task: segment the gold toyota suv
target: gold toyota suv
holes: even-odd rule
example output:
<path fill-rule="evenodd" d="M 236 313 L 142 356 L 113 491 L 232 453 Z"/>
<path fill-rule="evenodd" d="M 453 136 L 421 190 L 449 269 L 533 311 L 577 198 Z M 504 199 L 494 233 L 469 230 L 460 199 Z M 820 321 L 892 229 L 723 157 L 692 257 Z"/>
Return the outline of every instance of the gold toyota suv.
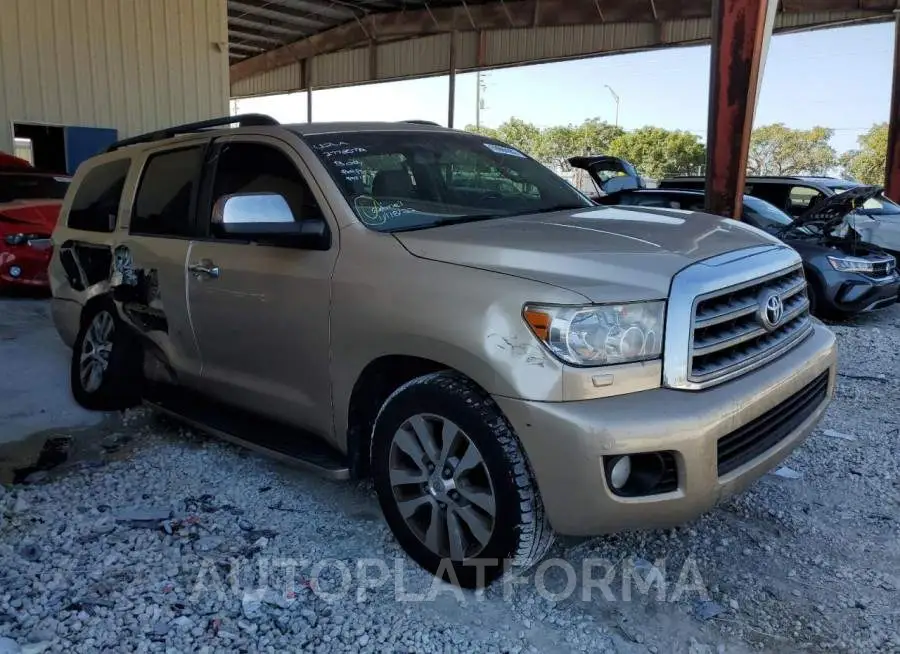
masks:
<path fill-rule="evenodd" d="M 833 333 L 810 316 L 800 258 L 795 251 L 755 228 L 717 217 L 665 209 L 597 206 L 551 171 L 508 144 L 422 122 L 281 125 L 264 115 L 245 115 L 185 125 L 122 141 L 80 167 L 64 202 L 50 270 L 54 324 L 72 350 L 71 387 L 77 402 L 95 410 L 117 410 L 143 402 L 223 438 L 336 478 L 371 477 L 387 522 L 405 551 L 424 568 L 465 586 L 484 584 L 507 570 L 530 566 L 546 552 L 554 533 L 586 535 L 686 522 L 743 488 L 785 458 L 815 428 L 833 392 L 836 358 Z"/>

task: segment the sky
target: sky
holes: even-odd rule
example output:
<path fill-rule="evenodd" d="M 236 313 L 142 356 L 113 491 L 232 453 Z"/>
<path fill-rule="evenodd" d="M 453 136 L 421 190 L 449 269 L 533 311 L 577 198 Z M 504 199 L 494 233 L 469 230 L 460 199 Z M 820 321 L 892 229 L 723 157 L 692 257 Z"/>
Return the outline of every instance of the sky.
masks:
<path fill-rule="evenodd" d="M 692 131 L 705 140 L 706 128 L 710 47 L 698 46 L 492 70 L 484 74 L 486 86 L 481 124 L 494 127 L 514 116 L 543 127 L 564 124 L 578 124 L 594 116 L 615 123 L 616 104 L 606 84 L 619 96 L 619 125 L 629 130 L 648 125 Z M 756 126 L 779 122 L 794 128 L 808 128 L 819 125 L 835 129 L 832 145 L 840 152 L 856 147 L 856 138 L 874 123 L 886 121 L 889 113 L 894 25 L 886 23 L 774 36 L 771 42 L 755 119 Z M 313 91 L 313 120 L 399 120 L 415 118 L 447 124 L 448 78 L 440 77 Z M 269 113 L 281 122 L 304 122 L 307 118 L 306 93 L 238 100 L 237 111 Z M 461 128 L 476 121 L 476 74 L 457 74 L 455 127 Z"/>

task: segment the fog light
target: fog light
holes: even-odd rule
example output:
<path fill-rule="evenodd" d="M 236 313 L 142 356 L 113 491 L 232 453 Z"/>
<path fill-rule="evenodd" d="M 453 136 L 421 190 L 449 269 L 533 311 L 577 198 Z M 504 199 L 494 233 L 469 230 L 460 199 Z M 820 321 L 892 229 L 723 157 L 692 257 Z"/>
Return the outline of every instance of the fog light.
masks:
<path fill-rule="evenodd" d="M 21 268 L 18 266 L 10 266 L 8 270 L 10 276 L 14 278 L 19 278 L 22 272 Z"/>
<path fill-rule="evenodd" d="M 612 466 L 609 475 L 610 484 L 614 489 L 619 490 L 623 488 L 630 478 L 631 472 L 631 458 L 628 456 L 621 456 Z"/>

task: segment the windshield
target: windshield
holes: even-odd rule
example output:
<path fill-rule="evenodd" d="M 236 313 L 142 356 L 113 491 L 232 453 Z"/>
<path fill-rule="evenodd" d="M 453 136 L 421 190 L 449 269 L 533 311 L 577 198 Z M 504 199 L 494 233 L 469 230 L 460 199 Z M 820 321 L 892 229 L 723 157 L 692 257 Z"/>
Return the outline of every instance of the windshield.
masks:
<path fill-rule="evenodd" d="M 744 196 L 744 202 L 743 217 L 748 222 L 757 227 L 768 230 L 779 229 L 791 225 L 794 221 L 789 215 L 768 202 L 752 196 Z"/>
<path fill-rule="evenodd" d="M 322 134 L 305 137 L 338 185 L 358 219 L 370 229 L 387 232 L 425 228 L 445 224 L 593 206 L 592 202 L 552 171 L 510 146 L 478 136 L 452 132 L 373 131 Z"/>
<path fill-rule="evenodd" d="M 900 206 L 892 201 L 881 193 L 865 202 L 860 209 L 857 209 L 854 213 L 859 212 L 871 215 L 900 215 Z M 839 194 L 858 186 L 855 185 L 849 185 L 847 186 L 833 186 L 831 187 L 835 194 Z"/>
<path fill-rule="evenodd" d="M 11 202 L 17 200 L 43 200 L 52 199 L 59 200 L 63 199 L 70 182 L 70 178 L 33 174 L 0 174 L 0 202 Z"/>

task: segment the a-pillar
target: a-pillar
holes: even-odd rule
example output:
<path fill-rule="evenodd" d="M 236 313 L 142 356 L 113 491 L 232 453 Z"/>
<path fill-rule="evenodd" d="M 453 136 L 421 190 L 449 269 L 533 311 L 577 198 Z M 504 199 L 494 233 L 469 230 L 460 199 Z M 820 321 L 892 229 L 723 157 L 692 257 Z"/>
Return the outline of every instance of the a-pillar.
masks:
<path fill-rule="evenodd" d="M 778 0 L 713 0 L 711 70 L 707 143 L 705 208 L 708 212 L 736 218 L 740 217 L 752 125 L 766 54 L 773 29 Z"/>

